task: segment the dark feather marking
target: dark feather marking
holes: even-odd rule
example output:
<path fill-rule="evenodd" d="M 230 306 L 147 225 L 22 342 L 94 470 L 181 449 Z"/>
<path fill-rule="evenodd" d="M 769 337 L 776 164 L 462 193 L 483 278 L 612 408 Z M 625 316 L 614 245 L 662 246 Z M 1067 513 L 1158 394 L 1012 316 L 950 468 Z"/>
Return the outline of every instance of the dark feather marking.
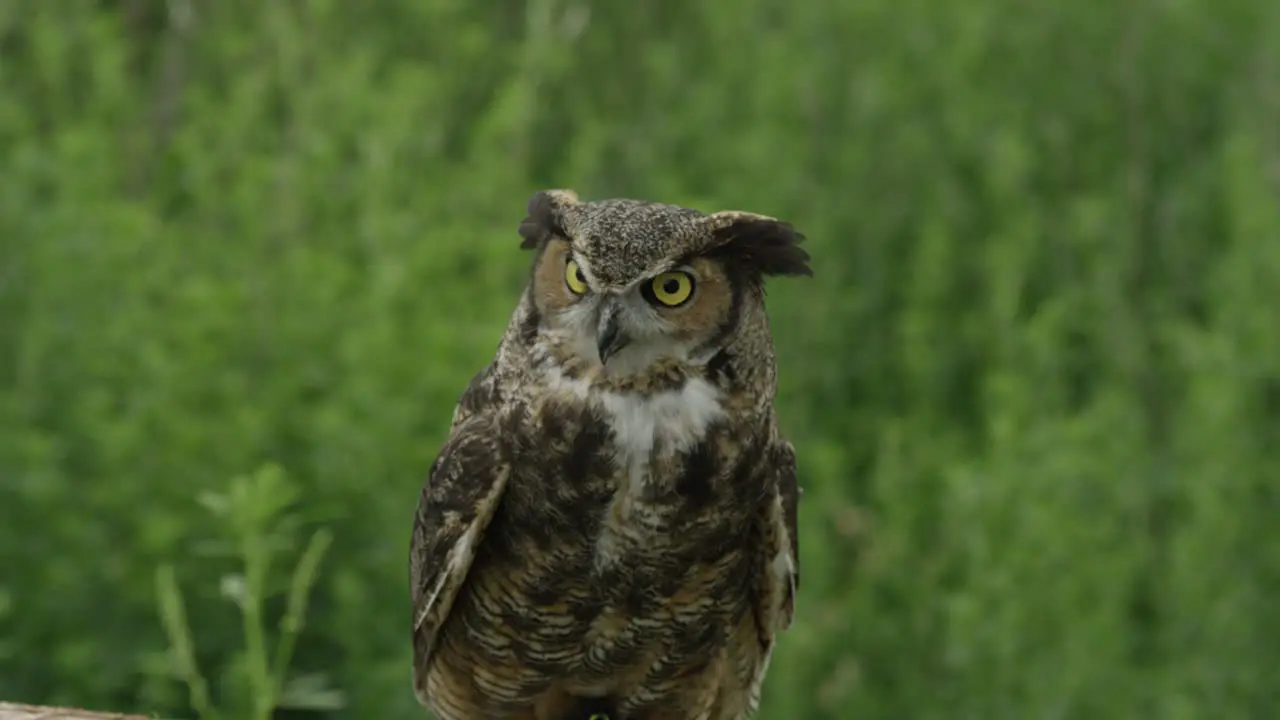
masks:
<path fill-rule="evenodd" d="M 606 720 L 628 720 L 620 714 L 619 703 L 613 698 L 575 698 L 572 704 L 557 720 L 592 720 L 601 716 Z"/>
<path fill-rule="evenodd" d="M 475 566 L 494 564 L 505 564 L 519 559 L 521 554 L 520 548 L 514 536 L 514 528 L 504 517 L 507 513 L 509 496 L 502 499 L 489 528 L 486 537 L 486 541 L 477 551 Z"/>
<path fill-rule="evenodd" d="M 628 613 L 634 617 L 647 617 L 657 610 L 664 598 L 658 593 L 659 576 L 654 573 L 645 573 L 653 577 L 634 577 L 622 605 Z"/>
<path fill-rule="evenodd" d="M 720 532 L 689 548 L 686 555 L 688 564 L 705 564 L 714 563 L 744 546 L 743 540 L 744 534 L 727 527 L 724 532 Z"/>
<path fill-rule="evenodd" d="M 608 426 L 595 410 L 588 408 L 583 410 L 579 431 L 573 442 L 572 448 L 565 459 L 564 470 L 566 479 L 575 487 L 580 486 L 590 475 L 593 468 L 602 460 L 602 451 L 609 438 Z"/>
<path fill-rule="evenodd" d="M 671 657 L 681 658 L 683 661 L 663 665 L 651 671 L 647 676 L 652 680 L 669 680 L 685 677 L 693 677 L 706 670 L 712 659 L 712 655 L 704 651 L 708 648 L 715 646 L 724 634 L 724 625 L 720 622 L 708 622 L 702 620 L 682 623 L 684 632 L 675 635 L 676 641 L 670 652 Z"/>
<path fill-rule="evenodd" d="M 794 580 L 797 593 L 800 586 L 800 570 L 798 544 L 798 511 L 799 489 L 797 483 L 796 458 L 793 447 L 787 442 L 776 447 L 774 457 L 775 466 L 779 474 L 778 486 L 783 506 L 784 518 L 790 537 L 790 543 L 794 566 Z"/>
<path fill-rule="evenodd" d="M 683 511 L 687 513 L 701 513 L 713 498 L 712 479 L 718 472 L 717 456 L 714 439 L 707 439 L 699 443 L 685 458 L 683 470 L 676 482 L 676 490 L 684 502 Z"/>
<path fill-rule="evenodd" d="M 526 345 L 531 345 L 535 343 L 537 339 L 538 330 L 541 323 L 541 315 L 536 306 L 536 304 L 531 301 L 527 303 L 528 310 L 519 327 L 520 339 Z"/>
<path fill-rule="evenodd" d="M 501 614 L 502 621 L 506 626 L 515 630 L 523 637 L 530 637 L 536 635 L 540 629 L 545 627 L 537 613 L 526 612 L 526 608 L 507 607 Z M 492 621 L 492 618 L 480 618 L 481 622 Z M 512 604 L 509 600 L 506 605 Z"/>
<path fill-rule="evenodd" d="M 539 434 L 544 437 L 550 442 L 561 442 L 567 439 L 569 431 L 569 422 L 570 416 L 565 412 L 566 404 L 554 401 L 546 402 L 539 413 Z M 568 464 L 573 454 L 572 450 L 566 457 L 566 472 L 568 472 Z"/>
<path fill-rule="evenodd" d="M 598 616 L 600 608 L 599 603 L 597 599 L 592 598 L 587 600 L 579 599 L 574 599 L 566 602 L 571 616 L 576 623 L 584 626 L 592 621 Z M 597 579 L 596 582 L 603 585 L 602 581 Z M 598 590 L 598 588 L 593 588 L 593 590 Z"/>
<path fill-rule="evenodd" d="M 763 593 L 764 588 L 768 587 L 769 560 L 765 552 L 767 532 L 765 524 L 768 514 L 763 514 L 751 526 L 747 545 L 755 550 L 757 561 L 747 569 L 746 575 L 750 577 L 752 589 L 756 594 L 757 630 L 756 638 L 758 647 L 761 653 L 766 652 L 772 640 L 771 634 L 767 629 L 766 620 L 759 615 L 766 597 Z"/>
<path fill-rule="evenodd" d="M 475 505 L 489 488 L 482 483 L 464 483 L 452 482 L 446 487 L 438 487 L 429 481 L 424 487 L 421 494 L 424 502 L 419 507 L 418 523 L 423 528 L 437 527 L 442 524 L 445 514 L 454 513 L 473 516 Z M 493 464 L 492 458 L 480 456 L 473 444 L 458 444 L 453 448 L 454 452 L 438 456 L 429 469 L 429 477 L 435 479 L 446 477 L 451 480 L 462 475 L 464 468 L 470 465 L 489 467 Z M 431 538 L 442 542 L 445 547 L 451 546 L 456 537 Z"/>
<path fill-rule="evenodd" d="M 702 348 L 713 348 L 722 346 L 736 330 L 740 321 L 746 293 L 753 284 L 743 274 L 750 272 L 742 267 L 740 263 L 730 262 L 727 265 L 731 302 L 729 313 L 711 338 L 703 344 Z"/>
<path fill-rule="evenodd" d="M 521 249 L 532 249 L 538 247 L 554 236 L 568 238 L 559 219 L 557 210 L 551 196 L 547 192 L 540 191 L 533 194 L 527 204 L 527 217 L 520 223 L 518 231 L 522 239 Z"/>
<path fill-rule="evenodd" d="M 664 565 L 667 571 L 655 579 L 654 589 L 657 594 L 664 598 L 670 598 L 680 591 L 684 585 L 686 579 L 685 574 L 686 568 L 693 564 L 682 554 L 676 553 L 671 556 Z"/>
<path fill-rule="evenodd" d="M 521 512 L 518 522 L 513 520 L 515 531 L 521 536 L 533 542 L 534 548 L 540 555 L 552 552 L 555 547 L 557 534 L 553 526 L 548 522 L 549 518 L 527 508 Z"/>
<path fill-rule="evenodd" d="M 740 507 L 755 507 L 762 497 L 767 488 L 763 476 L 761 464 L 768 448 L 764 440 L 746 444 L 746 451 L 741 456 L 734 469 L 730 486 L 734 492 L 736 501 Z"/>
<path fill-rule="evenodd" d="M 552 572 L 546 572 L 537 577 L 527 590 L 527 596 L 532 603 L 539 606 L 549 606 L 559 602 L 564 593 L 564 582 L 566 578 L 560 573 Z"/>
<path fill-rule="evenodd" d="M 621 667 L 634 666 L 641 656 L 642 644 L 644 637 L 642 633 L 637 633 L 628 637 L 620 636 L 615 639 L 614 643 L 605 654 L 604 666 Z"/>
<path fill-rule="evenodd" d="M 544 242 L 536 245 L 536 252 L 528 270 L 528 277 L 521 304 L 528 309 L 519 327 L 520 338 L 525 345 L 532 345 L 536 340 L 539 327 L 541 323 L 541 316 L 534 295 L 536 285 L 537 271 L 546 250 L 546 244 Z"/>
<path fill-rule="evenodd" d="M 599 594 L 613 601 L 621 601 L 624 597 L 622 593 L 626 592 L 624 571 L 619 565 L 611 564 L 600 569 L 596 572 L 594 581 Z"/>
<path fill-rule="evenodd" d="M 756 277 L 781 275 L 790 276 L 812 276 L 813 272 L 809 264 L 810 256 L 800 245 L 806 238 L 787 222 L 761 218 L 746 218 L 715 231 L 722 243 L 710 254 L 729 257 L 742 263 L 755 273 Z"/>
<path fill-rule="evenodd" d="M 490 407 L 500 403 L 501 399 L 498 389 L 487 382 L 495 364 L 491 363 L 483 368 L 474 375 L 461 395 L 458 403 L 465 414 L 470 415 L 486 407 Z"/>
<path fill-rule="evenodd" d="M 726 350 L 722 349 L 713 356 L 705 365 L 705 374 L 707 379 L 715 383 L 732 384 L 736 379 L 736 375 L 731 362 L 734 356 Z"/>

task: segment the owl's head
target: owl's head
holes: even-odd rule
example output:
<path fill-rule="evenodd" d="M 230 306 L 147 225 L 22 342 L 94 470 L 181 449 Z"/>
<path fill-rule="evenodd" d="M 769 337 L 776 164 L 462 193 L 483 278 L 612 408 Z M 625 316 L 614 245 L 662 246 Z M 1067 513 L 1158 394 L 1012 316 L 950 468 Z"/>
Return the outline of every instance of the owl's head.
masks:
<path fill-rule="evenodd" d="M 579 363 L 600 368 L 609 376 L 638 374 L 665 360 L 696 365 L 704 363 L 739 338 L 750 322 L 753 336 L 768 342 L 763 311 L 763 281 L 768 275 L 812 275 L 808 254 L 798 245 L 804 238 L 787 223 L 761 215 L 731 210 L 707 214 L 684 207 L 625 199 L 582 202 L 572 190 L 546 190 L 533 194 L 519 229 L 524 248 L 536 250 L 527 299 L 527 330 Z"/>

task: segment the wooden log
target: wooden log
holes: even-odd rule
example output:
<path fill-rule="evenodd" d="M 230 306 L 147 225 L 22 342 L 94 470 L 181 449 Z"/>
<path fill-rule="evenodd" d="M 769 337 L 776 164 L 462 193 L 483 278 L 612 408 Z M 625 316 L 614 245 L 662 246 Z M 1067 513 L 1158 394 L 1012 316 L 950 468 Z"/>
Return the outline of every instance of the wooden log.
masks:
<path fill-rule="evenodd" d="M 95 712 L 79 709 L 28 705 L 0 702 L 0 720 L 151 720 L 145 716 L 111 713 Z"/>

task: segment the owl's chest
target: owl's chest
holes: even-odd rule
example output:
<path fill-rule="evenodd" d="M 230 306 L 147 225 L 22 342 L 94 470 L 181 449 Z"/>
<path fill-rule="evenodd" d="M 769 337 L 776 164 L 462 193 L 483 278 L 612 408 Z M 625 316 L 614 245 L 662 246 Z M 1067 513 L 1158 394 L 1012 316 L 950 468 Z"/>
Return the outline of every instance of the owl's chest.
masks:
<path fill-rule="evenodd" d="M 629 668 L 666 675 L 666 665 L 707 662 L 726 641 L 735 618 L 741 618 L 749 601 L 750 522 L 759 492 L 752 489 L 759 460 L 752 423 L 727 414 L 709 388 L 695 386 L 678 394 L 646 398 L 603 395 L 591 399 L 556 397 L 532 409 L 510 433 L 513 474 L 468 581 L 467 606 L 484 609 L 484 618 L 469 625 L 519 628 L 518 642 L 558 660 L 547 673 L 574 678 L 593 689 Z M 644 693 L 664 692 L 646 684 Z M 641 690 L 613 688 L 624 695 Z"/>
<path fill-rule="evenodd" d="M 673 556 L 734 524 L 732 514 L 749 505 L 732 495 L 747 488 L 731 479 L 751 447 L 749 422 L 731 415 L 721 401 L 718 389 L 701 379 L 691 379 L 678 389 L 654 394 L 599 392 L 566 383 L 534 411 L 524 446 L 541 454 L 542 463 L 515 463 L 519 477 L 512 502 L 528 533 L 547 536 L 550 543 L 573 546 L 577 558 L 602 571 L 615 564 L 669 563 Z"/>

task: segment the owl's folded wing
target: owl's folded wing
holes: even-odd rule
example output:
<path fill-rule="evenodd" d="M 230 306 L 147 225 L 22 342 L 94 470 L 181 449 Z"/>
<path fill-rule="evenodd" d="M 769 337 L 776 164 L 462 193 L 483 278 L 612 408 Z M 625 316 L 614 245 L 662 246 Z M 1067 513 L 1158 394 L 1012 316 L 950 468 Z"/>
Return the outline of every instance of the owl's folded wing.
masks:
<path fill-rule="evenodd" d="M 473 416 L 457 424 L 433 465 L 421 494 L 414 521 L 410 555 L 410 579 L 414 613 L 413 632 L 413 660 L 415 692 L 423 699 L 427 672 L 438 634 L 469 571 L 477 549 L 501 499 L 510 473 L 510 467 L 499 447 L 499 435 L 481 416 Z"/>
<path fill-rule="evenodd" d="M 800 578 L 797 527 L 798 489 L 797 485 L 795 453 L 790 443 L 780 440 L 772 449 L 764 471 L 774 474 L 773 491 L 766 497 L 758 520 L 762 525 L 759 536 L 763 539 L 759 560 L 761 564 L 757 592 L 757 610 L 762 642 L 771 646 L 775 632 L 788 629 L 794 617 L 796 598 Z"/>

